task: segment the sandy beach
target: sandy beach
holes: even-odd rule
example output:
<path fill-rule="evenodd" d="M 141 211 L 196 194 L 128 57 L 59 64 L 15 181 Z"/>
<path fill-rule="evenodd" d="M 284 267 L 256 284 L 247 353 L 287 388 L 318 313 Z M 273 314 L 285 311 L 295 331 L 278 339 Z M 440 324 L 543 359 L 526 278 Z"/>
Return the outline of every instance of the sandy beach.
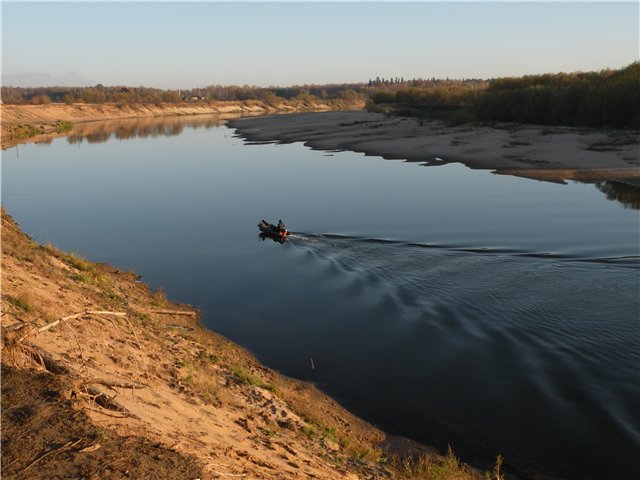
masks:
<path fill-rule="evenodd" d="M 555 182 L 574 180 L 589 182 L 616 180 L 634 184 L 640 183 L 639 132 L 621 131 L 601 131 L 564 127 L 548 127 L 510 124 L 486 126 L 473 124 L 450 127 L 441 121 L 425 121 L 412 118 L 392 117 L 365 111 L 340 111 L 265 116 L 235 119 L 229 122 L 239 135 L 252 142 L 303 142 L 314 150 L 347 150 L 390 159 L 421 163 L 427 167 L 459 162 L 473 169 L 487 169 L 499 173 Z"/>

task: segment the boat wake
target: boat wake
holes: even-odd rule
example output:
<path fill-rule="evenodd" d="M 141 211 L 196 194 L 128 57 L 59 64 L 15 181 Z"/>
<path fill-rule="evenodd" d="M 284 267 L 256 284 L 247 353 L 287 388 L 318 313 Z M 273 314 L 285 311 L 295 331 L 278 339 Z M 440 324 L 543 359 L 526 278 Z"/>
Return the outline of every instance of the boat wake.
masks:
<path fill-rule="evenodd" d="M 393 239 L 364 237 L 327 233 L 307 233 L 297 232 L 291 234 L 289 238 L 295 246 L 311 247 L 315 244 L 327 247 L 333 246 L 337 248 L 343 248 L 349 244 L 358 245 L 365 245 L 369 244 L 409 249 L 426 249 L 475 254 L 545 259 L 563 262 L 580 262 L 610 264 L 620 266 L 636 268 L 640 268 L 640 255 L 615 256 L 611 257 L 586 256 L 574 254 L 534 251 L 530 251 L 513 248 L 485 247 L 474 247 L 433 243 L 410 242 Z"/>
<path fill-rule="evenodd" d="M 621 460 L 640 444 L 638 432 L 627 426 L 637 424 L 638 391 L 628 381 L 638 373 L 637 292 L 628 285 L 637 285 L 639 256 L 592 257 L 502 248 L 483 248 L 304 232 L 290 236 L 291 252 L 296 258 L 297 268 L 310 278 L 306 288 L 327 291 L 336 296 L 335 304 L 349 322 L 331 327 L 332 337 L 349 346 L 346 350 L 372 353 L 367 357 L 367 371 L 376 372 L 367 384 L 364 373 L 344 360 L 339 370 L 354 369 L 346 378 L 359 378 L 370 409 L 362 412 L 382 425 L 390 424 L 412 438 L 444 446 L 453 438 L 464 452 L 482 455 L 484 440 L 476 445 L 467 438 L 482 438 L 506 452 L 509 426 L 518 423 L 532 433 L 521 441 L 534 449 L 552 435 L 569 445 L 579 429 L 596 450 L 599 438 L 607 437 L 620 453 Z M 401 400 L 390 406 L 390 399 L 374 400 L 382 391 L 394 391 Z M 476 400 L 472 410 L 465 404 L 456 409 L 451 406 L 468 395 Z M 412 371 L 406 380 L 397 372 Z M 523 420 L 522 409 L 532 413 Z M 380 389 L 381 377 L 389 384 Z M 322 317 L 330 323 L 331 311 Z M 510 451 L 510 459 L 517 460 L 517 454 Z M 455 436 L 460 428 L 468 434 Z M 432 433 L 442 427 L 442 436 Z M 395 411 L 387 417 L 379 412 Z M 327 381 L 341 382 L 339 376 Z M 578 447 L 571 454 L 580 455 Z M 430 425 L 422 431 L 419 425 Z"/>

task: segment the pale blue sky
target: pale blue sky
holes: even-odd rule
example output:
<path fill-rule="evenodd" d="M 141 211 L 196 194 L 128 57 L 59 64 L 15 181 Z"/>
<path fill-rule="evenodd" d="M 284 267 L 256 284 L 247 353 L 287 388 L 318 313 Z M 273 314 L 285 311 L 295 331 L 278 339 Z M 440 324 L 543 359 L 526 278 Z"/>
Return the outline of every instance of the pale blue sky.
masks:
<path fill-rule="evenodd" d="M 186 88 L 215 84 L 288 85 L 293 84 L 359 82 L 378 76 L 480 78 L 550 72 L 619 68 L 639 59 L 639 2 L 617 3 L 454 3 L 450 2 L 392 3 L 89 3 L 2 3 L 2 62 L 3 84 L 12 84 L 45 72 L 60 83 L 86 81 L 93 84 Z"/>

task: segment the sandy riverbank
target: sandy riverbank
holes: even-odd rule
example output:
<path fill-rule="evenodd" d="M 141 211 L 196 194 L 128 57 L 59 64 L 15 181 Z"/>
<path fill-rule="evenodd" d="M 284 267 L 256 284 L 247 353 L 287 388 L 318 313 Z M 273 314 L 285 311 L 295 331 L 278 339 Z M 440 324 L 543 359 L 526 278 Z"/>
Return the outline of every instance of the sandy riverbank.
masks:
<path fill-rule="evenodd" d="M 375 427 L 354 416 L 311 385 L 282 376 L 258 363 L 248 352 L 224 338 L 200 326 L 195 308 L 168 301 L 161 291 L 151 292 L 136 274 L 86 260 L 34 242 L 2 211 L 2 473 L 16 479 L 43 479 L 52 477 L 206 479 L 233 477 L 259 479 L 366 479 L 407 478 L 384 462 L 381 447 L 391 440 L 398 449 L 407 448 L 424 453 L 441 479 L 479 479 L 480 475 L 413 443 L 388 437 Z"/>
<path fill-rule="evenodd" d="M 3 211 L 2 230 L 3 433 L 3 474 L 18 478 L 50 478 L 56 472 L 89 478 L 87 468 L 102 478 L 123 478 L 125 468 L 136 478 L 147 477 L 147 472 L 136 470 L 135 463 L 153 467 L 157 478 L 218 478 L 216 473 L 268 479 L 285 478 L 355 478 L 388 475 L 374 460 L 351 464 L 349 448 L 373 451 L 385 434 L 355 417 L 307 383 L 293 381 L 263 367 L 248 352 L 199 325 L 194 308 L 169 302 L 161 292 L 150 292 L 134 274 L 91 262 L 33 243 Z M 49 457 L 32 470 L 25 467 L 55 444 L 61 446 L 71 441 L 75 445 Z M 85 311 L 114 312 L 81 315 L 38 333 L 41 328 L 57 319 Z M 136 448 L 136 452 L 113 452 L 125 439 Z M 111 463 L 111 474 L 99 474 Z M 56 391 L 55 402 L 46 397 Z M 107 463 L 99 468 L 100 458 Z"/>
<path fill-rule="evenodd" d="M 308 111 L 326 111 L 338 108 L 362 108 L 363 102 L 330 101 L 314 103 L 297 100 L 270 102 L 252 100 L 246 101 L 149 105 L 84 104 L 8 105 L 0 105 L 0 117 L 2 125 L 2 150 L 20 143 L 44 140 L 66 135 L 66 133 L 56 133 L 56 121 L 71 122 L 75 125 L 97 121 L 153 117 L 217 114 L 222 115 L 257 115 L 277 112 L 282 113 Z M 32 126 L 36 134 L 27 138 L 22 135 L 24 131 L 20 126 Z"/>
<path fill-rule="evenodd" d="M 18 139 L 14 138 L 7 148 L 14 147 L 19 144 L 35 143 L 40 144 L 48 144 L 57 138 L 66 137 L 69 143 L 78 143 L 85 141 L 92 143 L 100 143 L 108 141 L 112 137 L 121 140 L 138 137 L 173 136 L 181 134 L 184 129 L 188 127 L 198 128 L 202 127 L 207 128 L 224 124 L 227 120 L 240 117 L 244 114 L 236 113 L 222 114 L 173 115 L 90 121 L 75 124 L 69 132 L 53 132 L 41 134 L 33 137 Z"/>
<path fill-rule="evenodd" d="M 365 111 L 338 111 L 235 119 L 228 123 L 243 137 L 250 141 L 273 142 L 303 142 L 311 148 L 323 150 L 348 150 L 391 159 L 400 159 L 432 166 L 458 162 L 474 169 L 488 169 L 500 174 L 508 174 L 548 181 L 559 182 L 570 179 L 586 181 L 618 180 L 633 183 L 640 182 L 639 132 L 617 131 L 599 131 L 561 127 L 546 127 L 522 125 L 485 126 L 481 125 L 448 126 L 439 121 L 423 121 L 411 118 L 391 117 Z"/>

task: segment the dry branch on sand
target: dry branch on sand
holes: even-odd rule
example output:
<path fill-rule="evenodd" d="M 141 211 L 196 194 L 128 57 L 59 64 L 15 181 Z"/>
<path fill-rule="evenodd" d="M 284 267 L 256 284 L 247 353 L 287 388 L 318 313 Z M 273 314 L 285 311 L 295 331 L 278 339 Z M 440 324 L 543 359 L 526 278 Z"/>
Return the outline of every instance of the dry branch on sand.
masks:
<path fill-rule="evenodd" d="M 148 313 L 158 314 L 175 315 L 179 315 L 196 317 L 197 313 L 192 311 L 176 310 L 147 310 Z"/>
<path fill-rule="evenodd" d="M 47 457 L 54 454 L 58 454 L 64 451 L 70 450 L 80 443 L 84 439 L 80 439 L 74 442 L 70 441 L 59 447 L 53 448 L 50 450 L 39 456 L 32 462 L 23 469 L 22 472 L 23 473 L 30 468 Z"/>
<path fill-rule="evenodd" d="M 30 337 L 48 331 L 61 324 L 67 326 L 75 336 L 75 331 L 68 322 L 75 319 L 79 319 L 86 316 L 104 316 L 123 317 L 131 328 L 134 336 L 133 327 L 126 317 L 127 313 L 102 310 L 85 310 L 85 311 L 73 314 L 60 318 L 41 327 L 37 327 L 32 324 L 22 324 L 11 330 L 15 332 L 21 330 L 27 326 L 31 327 L 26 333 L 16 340 L 7 342 L 5 340 L 6 353 L 14 364 L 30 363 L 39 366 L 52 373 L 62 375 L 71 375 L 72 371 L 46 353 L 23 341 Z M 133 416 L 130 412 L 111 397 L 99 389 L 96 385 L 101 385 L 115 391 L 116 388 L 141 389 L 149 386 L 139 383 L 127 382 L 98 378 L 85 378 L 79 377 L 77 381 L 76 394 L 87 397 L 98 406 L 111 411 L 117 412 L 126 416 Z M 111 321 L 118 332 L 122 336 L 115 322 Z M 81 358 L 84 364 L 84 356 L 81 351 Z M 78 340 L 78 348 L 81 350 L 80 344 Z"/>
<path fill-rule="evenodd" d="M 27 338 L 32 335 L 36 335 L 52 328 L 63 322 L 88 315 L 108 315 L 125 317 L 128 314 L 124 312 L 100 311 L 94 311 L 88 310 L 82 312 L 63 317 L 53 322 L 51 322 L 39 328 L 30 330 L 30 331 L 19 339 L 18 338 L 18 342 L 21 342 Z"/>
<path fill-rule="evenodd" d="M 122 382 L 114 381 L 103 379 L 97 379 L 87 379 L 86 382 L 88 384 L 99 384 L 107 387 L 112 389 L 116 388 L 137 389 L 147 388 L 149 386 L 144 384 L 136 383 Z"/>

